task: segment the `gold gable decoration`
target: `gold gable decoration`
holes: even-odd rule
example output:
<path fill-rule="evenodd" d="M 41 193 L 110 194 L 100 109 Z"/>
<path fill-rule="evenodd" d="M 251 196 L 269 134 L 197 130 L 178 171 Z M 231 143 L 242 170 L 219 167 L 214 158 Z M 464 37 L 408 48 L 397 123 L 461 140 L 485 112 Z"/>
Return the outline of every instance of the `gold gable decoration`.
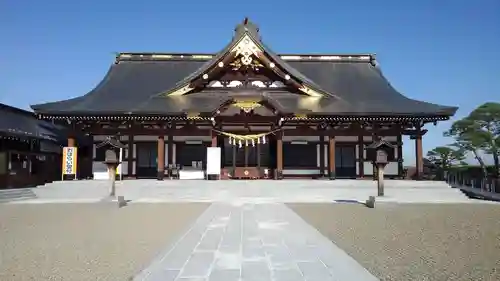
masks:
<path fill-rule="evenodd" d="M 241 56 L 240 60 L 243 65 L 249 65 L 251 64 L 253 60 L 253 56 L 254 56 L 258 57 L 261 52 L 262 54 L 262 51 L 248 35 L 244 35 L 240 40 L 233 48 L 231 51 L 232 53 L 234 52 L 236 57 Z"/>
<path fill-rule="evenodd" d="M 258 107 L 262 106 L 259 102 L 255 101 L 237 101 L 232 105 L 239 108 L 245 112 L 246 113 L 248 113 Z"/>
<path fill-rule="evenodd" d="M 255 144 L 266 144 L 267 140 L 266 141 L 266 136 L 267 136 L 281 130 L 282 129 L 277 129 L 279 130 L 268 131 L 270 132 L 256 134 L 240 135 L 226 132 L 217 130 L 213 130 L 216 132 L 222 135 L 229 137 L 229 144 L 234 145 L 238 145 L 239 148 L 243 147 L 243 145 L 248 146 L 250 145 L 255 146 Z"/>

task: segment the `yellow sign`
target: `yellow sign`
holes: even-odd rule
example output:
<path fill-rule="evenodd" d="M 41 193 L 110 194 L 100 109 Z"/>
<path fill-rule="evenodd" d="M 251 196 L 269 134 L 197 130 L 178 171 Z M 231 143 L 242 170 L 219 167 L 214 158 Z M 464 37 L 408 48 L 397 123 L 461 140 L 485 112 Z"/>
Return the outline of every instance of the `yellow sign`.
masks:
<path fill-rule="evenodd" d="M 63 175 L 76 175 L 77 169 L 77 148 L 75 147 L 64 147 L 63 150 L 62 167 L 62 171 Z"/>

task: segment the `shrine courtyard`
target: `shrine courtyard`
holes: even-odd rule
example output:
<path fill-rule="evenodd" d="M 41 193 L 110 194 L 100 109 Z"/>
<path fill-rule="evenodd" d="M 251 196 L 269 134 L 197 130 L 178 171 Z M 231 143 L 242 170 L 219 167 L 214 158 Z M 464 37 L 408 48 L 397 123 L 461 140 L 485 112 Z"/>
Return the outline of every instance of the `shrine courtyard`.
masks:
<path fill-rule="evenodd" d="M 158 190 L 155 196 L 175 198 L 151 203 L 155 181 L 148 182 L 149 190 L 127 192 L 127 184 L 119 183 L 116 191 L 134 199 L 126 206 L 119 209 L 115 203 L 90 199 L 106 194 L 93 181 L 70 184 L 64 183 L 40 188 L 35 199 L 0 204 L 0 280 L 272 280 L 500 280 L 500 205 L 476 200 L 456 198 L 445 203 L 427 202 L 425 198 L 416 203 L 378 202 L 374 210 L 350 200 L 329 200 L 349 194 L 340 187 L 318 187 L 331 182 L 312 182 L 311 190 L 281 181 L 270 182 L 277 191 L 271 196 L 270 187 L 258 189 L 248 183 L 238 191 L 235 183 L 228 186 L 235 189 L 207 187 L 204 194 L 191 182 L 184 183 L 185 190 L 181 192 L 177 186 L 165 187 L 162 194 Z M 388 198 L 398 199 L 396 188 L 389 184 L 386 193 Z M 89 193 L 85 195 L 79 189 L 86 185 Z M 284 195 L 285 185 L 292 194 Z M 414 197 L 423 196 L 414 190 Z M 298 196 L 302 189 L 303 199 Z"/>

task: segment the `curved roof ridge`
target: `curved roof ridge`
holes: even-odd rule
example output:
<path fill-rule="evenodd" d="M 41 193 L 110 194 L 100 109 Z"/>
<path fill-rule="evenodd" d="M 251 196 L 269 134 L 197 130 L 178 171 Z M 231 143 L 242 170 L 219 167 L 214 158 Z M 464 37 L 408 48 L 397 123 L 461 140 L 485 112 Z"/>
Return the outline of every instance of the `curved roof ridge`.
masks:
<path fill-rule="evenodd" d="M 388 86 L 389 87 L 398 94 L 400 98 L 413 102 L 418 103 L 423 105 L 427 105 L 439 108 L 447 114 L 449 114 L 454 115 L 458 109 L 458 107 L 454 106 L 450 106 L 433 103 L 411 98 L 407 96 L 395 88 L 389 80 L 384 74 L 380 66 L 381 65 L 377 63 L 377 65 L 370 65 L 369 68 L 372 72 L 376 73 L 379 77 L 379 79 L 383 80 Z"/>
<path fill-rule="evenodd" d="M 43 111 L 43 109 L 48 107 L 50 110 L 50 106 L 55 105 L 57 104 L 58 106 L 62 103 L 69 103 L 81 101 L 86 99 L 94 93 L 98 92 L 98 90 L 104 86 L 111 78 L 113 74 L 113 69 L 115 69 L 116 64 L 111 64 L 111 65 L 108 69 L 104 77 L 94 86 L 92 90 L 88 91 L 86 94 L 68 99 L 51 102 L 42 103 L 31 105 L 29 106 L 35 111 Z M 74 103 L 73 106 L 75 105 Z"/>

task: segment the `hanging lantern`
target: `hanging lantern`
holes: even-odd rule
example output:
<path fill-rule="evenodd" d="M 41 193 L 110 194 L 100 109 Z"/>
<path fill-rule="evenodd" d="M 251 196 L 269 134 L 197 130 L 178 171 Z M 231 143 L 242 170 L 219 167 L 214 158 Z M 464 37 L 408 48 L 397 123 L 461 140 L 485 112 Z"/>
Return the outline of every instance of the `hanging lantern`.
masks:
<path fill-rule="evenodd" d="M 253 148 L 255 145 L 255 140 L 253 138 L 251 141 L 252 143 Z"/>
<path fill-rule="evenodd" d="M 264 144 L 266 144 L 266 139 L 264 135 L 262 138 L 263 145 Z"/>
<path fill-rule="evenodd" d="M 243 141 L 239 140 L 239 148 L 243 147 L 242 146 L 242 142 Z"/>
<path fill-rule="evenodd" d="M 260 144 L 260 137 L 257 138 L 257 143 Z"/>

